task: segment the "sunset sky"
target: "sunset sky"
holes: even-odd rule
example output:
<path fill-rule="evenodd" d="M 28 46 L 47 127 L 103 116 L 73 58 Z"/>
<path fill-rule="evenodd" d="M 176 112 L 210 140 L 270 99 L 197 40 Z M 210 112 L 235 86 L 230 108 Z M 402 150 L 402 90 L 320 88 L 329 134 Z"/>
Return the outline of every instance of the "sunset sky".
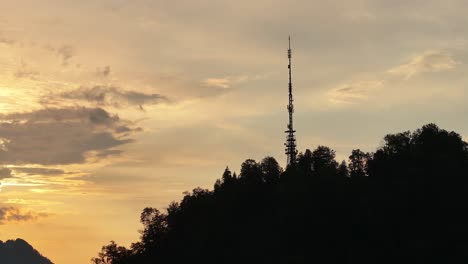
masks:
<path fill-rule="evenodd" d="M 86 264 L 110 239 L 126 246 L 139 239 L 139 214 L 146 205 L 163 209 L 170 202 L 181 198 L 183 192 L 198 187 L 211 188 L 226 166 L 238 172 L 241 162 L 248 158 L 259 160 L 266 156 L 275 156 L 283 166 L 286 162 L 283 145 L 287 120 L 287 38 L 291 34 L 293 53 L 293 81 L 295 101 L 295 123 L 299 151 L 324 145 L 336 150 L 339 161 L 347 158 L 353 148 L 372 152 L 380 145 L 385 134 L 415 129 L 431 122 L 468 138 L 468 1 L 414 0 L 337 1 L 151 0 L 40 0 L 0 0 L 0 240 L 23 238 L 54 262 L 60 264 Z"/>

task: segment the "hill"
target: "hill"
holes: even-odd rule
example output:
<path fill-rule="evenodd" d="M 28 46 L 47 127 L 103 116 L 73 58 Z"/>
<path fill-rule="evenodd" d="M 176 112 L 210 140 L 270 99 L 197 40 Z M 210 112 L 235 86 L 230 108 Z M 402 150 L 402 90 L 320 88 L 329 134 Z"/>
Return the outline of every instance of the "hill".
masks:
<path fill-rule="evenodd" d="M 53 264 L 50 260 L 42 256 L 41 254 L 25 241 L 21 239 L 14 240 L 9 240 L 5 242 L 0 241 L 0 263 L 5 264 Z"/>
<path fill-rule="evenodd" d="M 127 248 L 119 246 L 113 242 L 103 248 L 93 262 L 97 264 L 148 263 L 240 263 L 398 263 L 402 261 L 417 263 L 466 263 L 468 258 L 468 145 L 457 133 L 443 130 L 432 123 L 412 132 L 408 131 L 384 136 L 383 145 L 373 153 L 366 153 L 358 149 L 353 150 L 347 163 L 335 161 L 335 151 L 325 146 L 320 146 L 312 151 L 308 150 L 298 155 L 297 163 L 283 171 L 274 158 L 268 156 L 259 162 L 249 159 L 242 164 L 239 177 L 227 168 L 212 190 L 196 188 L 177 203 L 173 202 L 164 211 L 153 208 L 144 208 L 140 219 L 143 225 L 140 240 Z"/>

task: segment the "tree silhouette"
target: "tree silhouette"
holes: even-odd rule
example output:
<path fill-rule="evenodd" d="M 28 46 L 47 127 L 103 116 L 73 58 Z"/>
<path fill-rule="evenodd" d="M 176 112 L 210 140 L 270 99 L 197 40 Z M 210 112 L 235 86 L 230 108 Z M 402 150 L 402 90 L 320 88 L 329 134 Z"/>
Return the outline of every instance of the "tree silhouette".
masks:
<path fill-rule="evenodd" d="M 299 153 L 297 160 L 298 160 L 298 164 L 297 165 L 302 171 L 307 172 L 312 170 L 313 168 L 313 162 L 312 153 L 309 149 L 305 149 L 307 150 L 303 153 Z"/>
<path fill-rule="evenodd" d="M 318 174 L 331 174 L 336 173 L 337 167 L 338 167 L 338 163 L 336 162 L 335 157 L 336 156 L 335 151 L 325 146 L 319 146 L 317 149 L 312 152 L 312 169 Z"/>
<path fill-rule="evenodd" d="M 360 149 L 353 150 L 349 158 L 349 168 L 350 176 L 354 178 L 355 177 L 363 177 L 368 176 L 367 171 L 367 164 L 368 162 L 371 158 L 371 154 L 362 152 Z"/>
<path fill-rule="evenodd" d="M 350 177 L 350 171 L 347 164 L 346 165 L 346 161 L 343 160 L 338 167 L 338 175 L 343 178 Z"/>
<path fill-rule="evenodd" d="M 308 150 L 298 155 L 297 162 L 284 171 L 273 157 L 266 157 L 259 164 L 251 158 L 242 163 L 239 178 L 227 168 L 217 182 L 213 191 L 198 188 L 186 193 L 180 203 L 172 202 L 164 213 L 152 207 L 144 209 L 141 216 L 142 228 L 140 240 L 127 249 L 112 242 L 104 248 L 92 262 L 97 264 L 148 263 L 331 263 L 395 263 L 403 261 L 422 263 L 465 263 L 468 259 L 468 217 L 465 212 L 468 208 L 468 145 L 457 133 L 444 130 L 433 124 L 428 124 L 413 132 L 404 132 L 385 136 L 383 145 L 373 153 L 365 153 L 358 149 L 353 150 L 349 158 L 349 165 L 344 161 L 339 164 L 335 159 L 335 151 L 325 146 L 320 146 L 312 151 Z"/>
<path fill-rule="evenodd" d="M 265 182 L 276 182 L 278 181 L 283 170 L 280 166 L 278 162 L 272 157 L 266 157 L 261 161 L 260 166 L 260 168 L 262 172 L 263 176 Z"/>

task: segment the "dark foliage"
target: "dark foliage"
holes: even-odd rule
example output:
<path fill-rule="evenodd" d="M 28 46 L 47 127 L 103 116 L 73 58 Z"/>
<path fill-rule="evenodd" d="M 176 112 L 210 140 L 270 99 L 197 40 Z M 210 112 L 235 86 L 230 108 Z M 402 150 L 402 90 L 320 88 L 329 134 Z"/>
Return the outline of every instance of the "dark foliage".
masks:
<path fill-rule="evenodd" d="M 297 165 L 289 167 L 284 173 L 274 158 L 268 157 L 258 163 L 250 159 L 243 162 L 239 178 L 227 168 L 212 191 L 198 188 L 187 194 L 180 203 L 172 203 L 164 213 L 152 208 L 145 208 L 140 219 L 144 227 L 140 241 L 127 248 L 119 247 L 114 243 L 104 247 L 94 263 L 285 263 L 398 263 L 403 261 L 417 263 L 467 263 L 468 256 L 468 146 L 458 134 L 440 129 L 435 125 L 429 124 L 414 132 L 407 132 L 385 136 L 383 145 L 374 153 L 365 153 L 358 149 L 351 152 L 348 165 L 343 161 L 340 165 L 335 160 L 335 152 L 328 147 L 320 146 L 314 151 L 307 150 L 298 155 Z"/>
<path fill-rule="evenodd" d="M 15 240 L 9 240 L 5 242 L 0 241 L 0 263 L 3 264 L 53 264 L 50 260 L 44 257 L 25 241 L 21 239 L 17 239 Z"/>

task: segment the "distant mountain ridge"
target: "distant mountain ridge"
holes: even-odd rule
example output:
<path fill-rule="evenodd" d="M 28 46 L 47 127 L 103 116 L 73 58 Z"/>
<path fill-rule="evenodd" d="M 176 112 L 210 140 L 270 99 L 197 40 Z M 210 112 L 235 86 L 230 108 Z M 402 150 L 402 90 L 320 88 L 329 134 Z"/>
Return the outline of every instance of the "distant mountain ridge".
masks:
<path fill-rule="evenodd" d="M 5 242 L 0 240 L 0 263 L 3 264 L 53 264 L 50 260 L 43 256 L 28 243 L 20 238 L 15 240 L 9 240 Z"/>

